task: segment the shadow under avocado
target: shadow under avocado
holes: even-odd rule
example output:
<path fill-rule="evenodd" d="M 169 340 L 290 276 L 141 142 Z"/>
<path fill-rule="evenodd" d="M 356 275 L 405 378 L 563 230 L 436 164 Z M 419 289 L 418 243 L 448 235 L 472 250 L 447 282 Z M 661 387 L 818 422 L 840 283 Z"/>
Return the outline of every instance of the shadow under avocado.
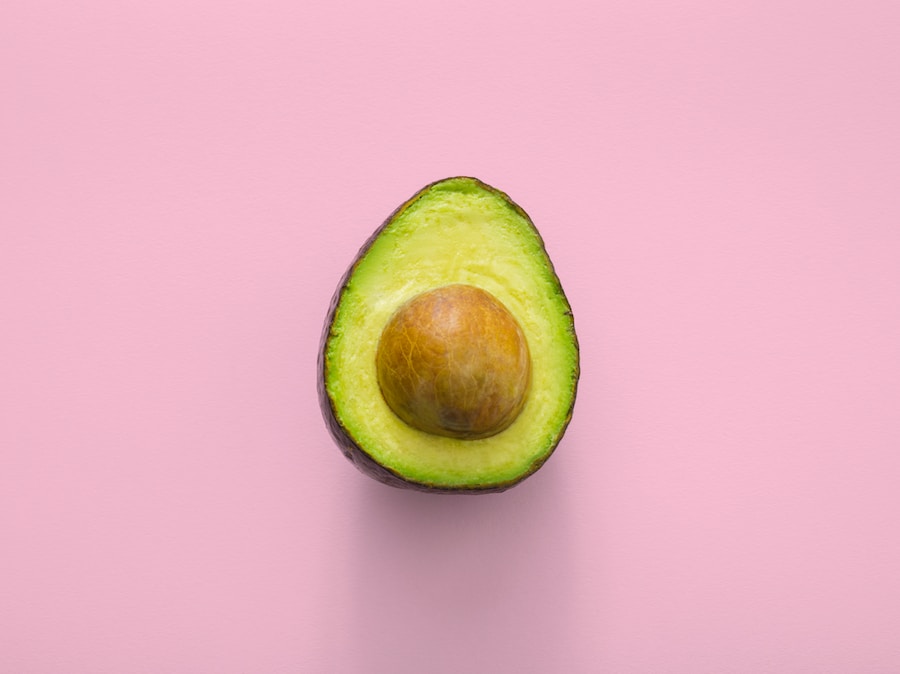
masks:
<path fill-rule="evenodd" d="M 554 671 L 553 664 L 562 662 L 567 650 L 566 635 L 568 617 L 571 613 L 573 573 L 565 488 L 556 463 L 551 460 L 540 472 L 506 493 L 480 496 L 435 495 L 399 490 L 368 480 L 357 493 L 357 518 L 348 528 L 354 539 L 348 546 L 351 592 L 347 630 L 349 657 L 356 672 L 384 672 L 503 671 L 503 665 L 517 663 L 516 671 L 523 671 L 521 663 L 533 663 L 536 671 Z"/>

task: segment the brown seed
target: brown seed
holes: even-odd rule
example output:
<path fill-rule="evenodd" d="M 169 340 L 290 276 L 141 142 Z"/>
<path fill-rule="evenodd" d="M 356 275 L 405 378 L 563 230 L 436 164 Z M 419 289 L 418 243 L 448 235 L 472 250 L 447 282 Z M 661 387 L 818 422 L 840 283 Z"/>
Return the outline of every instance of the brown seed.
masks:
<path fill-rule="evenodd" d="M 418 295 L 399 308 L 390 319 L 381 336 L 376 355 L 378 381 L 383 397 L 394 413 L 410 426 L 432 434 L 463 439 L 485 438 L 504 430 L 514 421 L 524 406 L 531 380 L 531 360 L 525 337 L 513 314 L 490 293 L 469 285 L 456 284 L 438 288 Z"/>

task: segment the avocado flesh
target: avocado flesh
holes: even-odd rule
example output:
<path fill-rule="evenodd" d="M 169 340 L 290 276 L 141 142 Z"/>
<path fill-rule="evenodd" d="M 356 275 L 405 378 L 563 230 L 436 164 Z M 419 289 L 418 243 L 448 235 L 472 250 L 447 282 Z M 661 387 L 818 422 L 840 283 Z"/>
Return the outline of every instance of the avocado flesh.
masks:
<path fill-rule="evenodd" d="M 504 194 L 473 178 L 451 178 L 426 187 L 397 210 L 362 249 L 337 292 L 325 331 L 320 367 L 320 390 L 324 413 L 334 436 L 351 460 L 378 479 L 399 486 L 441 491 L 496 491 L 508 488 L 536 470 L 554 450 L 571 416 L 578 375 L 578 351 L 571 311 L 539 235 L 527 215 Z M 498 434 L 474 441 L 425 433 L 410 426 L 392 412 L 379 390 L 375 355 L 380 336 L 396 309 L 423 292 L 453 284 L 467 284 L 491 293 L 513 314 L 525 335 L 531 355 L 531 386 L 521 412 L 510 426 Z"/>

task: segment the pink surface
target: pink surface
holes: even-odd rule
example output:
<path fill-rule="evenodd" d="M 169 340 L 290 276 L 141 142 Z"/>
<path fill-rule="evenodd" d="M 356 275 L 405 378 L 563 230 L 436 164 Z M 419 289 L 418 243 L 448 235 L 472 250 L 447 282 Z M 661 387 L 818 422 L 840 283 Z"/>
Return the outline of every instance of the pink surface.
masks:
<path fill-rule="evenodd" d="M 900 7 L 894 2 L 665 2 L 486 4 L 243 2 L 47 3 L 20 1 L 0 7 L 0 86 L 0 673 L 260 672 L 885 673 L 900 671 Z M 476 498 L 436 497 L 392 490 L 359 475 L 331 444 L 320 417 L 313 383 L 320 328 L 334 286 L 360 244 L 391 210 L 428 181 L 456 174 L 474 175 L 510 193 L 537 221 L 572 302 L 583 349 L 583 375 L 575 418 L 558 452 L 541 472 L 510 493 Z"/>

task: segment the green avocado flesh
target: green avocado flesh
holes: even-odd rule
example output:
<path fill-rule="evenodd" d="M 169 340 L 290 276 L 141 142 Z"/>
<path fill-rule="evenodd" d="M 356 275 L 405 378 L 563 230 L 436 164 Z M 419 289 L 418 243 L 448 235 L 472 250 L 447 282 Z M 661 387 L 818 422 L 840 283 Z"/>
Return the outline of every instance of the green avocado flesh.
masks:
<path fill-rule="evenodd" d="M 556 447 L 571 416 L 579 371 L 578 347 L 570 307 L 540 237 L 527 215 L 504 194 L 473 178 L 452 178 L 429 185 L 400 207 L 362 250 L 340 289 L 325 336 L 322 358 L 322 383 L 335 424 L 363 454 L 406 483 L 439 490 L 488 490 L 513 485 L 538 468 Z M 485 290 L 510 311 L 525 337 L 531 360 L 531 380 L 525 401 L 516 419 L 504 430 L 482 439 L 461 439 L 420 431 L 400 419 L 388 405 L 379 387 L 375 356 L 382 333 L 397 309 L 421 293 L 453 284 L 463 284 Z"/>

